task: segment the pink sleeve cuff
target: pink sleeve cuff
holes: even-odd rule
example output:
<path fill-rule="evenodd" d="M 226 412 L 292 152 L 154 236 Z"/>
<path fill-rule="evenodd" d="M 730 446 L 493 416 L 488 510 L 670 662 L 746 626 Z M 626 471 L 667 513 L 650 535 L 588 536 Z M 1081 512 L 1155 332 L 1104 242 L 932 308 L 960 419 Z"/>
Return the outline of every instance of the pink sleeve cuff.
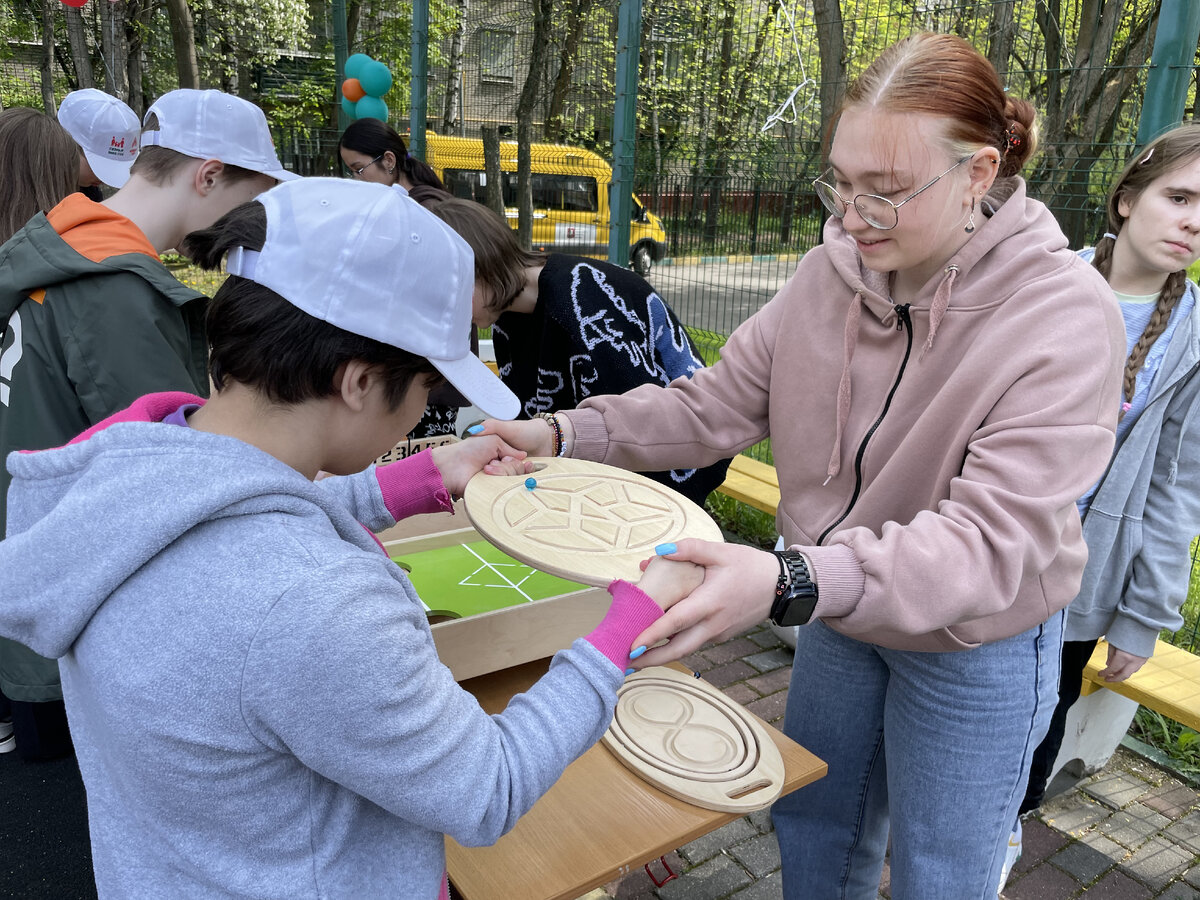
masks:
<path fill-rule="evenodd" d="M 818 601 L 813 613 L 814 618 L 836 618 L 845 616 L 852 612 L 861 600 L 865 589 L 865 574 L 853 549 L 843 543 L 818 546 L 798 546 L 791 548 L 801 551 L 811 564 L 813 577 L 818 587 Z"/>
<path fill-rule="evenodd" d="M 629 655 L 633 640 L 655 621 L 663 615 L 663 611 L 651 598 L 635 585 L 623 580 L 613 580 L 607 589 L 614 599 L 603 620 L 585 639 L 623 671 L 631 665 Z"/>
<path fill-rule="evenodd" d="M 453 505 L 440 473 L 432 459 L 431 450 L 424 450 L 414 455 L 375 469 L 376 475 L 388 511 L 396 521 L 419 514 L 447 511 L 453 513 Z"/>
<path fill-rule="evenodd" d="M 595 409 L 585 408 L 558 413 L 568 418 L 574 430 L 574 440 L 570 454 L 572 458 L 595 461 L 603 461 L 608 449 L 609 437 L 602 413 Z"/>

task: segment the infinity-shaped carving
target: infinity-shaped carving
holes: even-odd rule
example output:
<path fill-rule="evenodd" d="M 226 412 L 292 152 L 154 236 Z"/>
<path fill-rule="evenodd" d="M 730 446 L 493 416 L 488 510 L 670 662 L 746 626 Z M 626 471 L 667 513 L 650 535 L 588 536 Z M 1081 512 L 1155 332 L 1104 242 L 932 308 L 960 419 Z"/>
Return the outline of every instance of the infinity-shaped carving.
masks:
<path fill-rule="evenodd" d="M 661 747 L 661 753 L 669 760 L 707 770 L 726 768 L 740 759 L 745 750 L 729 734 L 711 725 L 694 720 L 697 710 L 684 695 L 663 691 L 644 691 L 634 696 L 626 708 L 627 715 L 647 728 Z M 654 751 L 659 747 L 648 747 L 643 741 L 639 741 L 645 750 Z"/>

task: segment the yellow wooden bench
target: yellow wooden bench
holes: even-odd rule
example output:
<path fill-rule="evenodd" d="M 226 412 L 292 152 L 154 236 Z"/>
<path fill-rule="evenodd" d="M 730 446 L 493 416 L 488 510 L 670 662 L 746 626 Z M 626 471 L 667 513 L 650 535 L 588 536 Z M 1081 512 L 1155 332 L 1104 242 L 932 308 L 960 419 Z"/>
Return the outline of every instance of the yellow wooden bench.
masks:
<path fill-rule="evenodd" d="M 1190 728 L 1200 731 L 1200 657 L 1186 650 L 1158 640 L 1152 657 L 1130 678 L 1121 682 L 1107 682 L 1098 675 L 1107 663 L 1108 644 L 1101 639 L 1085 669 L 1081 696 L 1087 696 L 1103 688 L 1115 692 Z"/>
<path fill-rule="evenodd" d="M 775 467 L 740 454 L 732 458 L 725 481 L 718 487 L 719 491 L 745 504 L 774 516 L 780 501 L 780 492 Z"/>

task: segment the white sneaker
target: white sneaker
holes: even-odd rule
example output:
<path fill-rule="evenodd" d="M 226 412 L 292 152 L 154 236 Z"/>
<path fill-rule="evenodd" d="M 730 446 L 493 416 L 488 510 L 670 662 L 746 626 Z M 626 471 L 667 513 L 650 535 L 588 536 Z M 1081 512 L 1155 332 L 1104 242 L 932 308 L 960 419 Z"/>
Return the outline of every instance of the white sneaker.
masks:
<path fill-rule="evenodd" d="M 1002 869 L 997 894 L 998 895 L 1003 891 L 1012 870 L 1022 853 L 1022 827 L 1018 819 L 1015 829 L 1010 836 L 1007 844 L 1005 860 Z"/>
<path fill-rule="evenodd" d="M 0 721 L 0 754 L 9 752 L 15 749 L 16 743 L 14 733 L 14 727 L 11 720 Z"/>

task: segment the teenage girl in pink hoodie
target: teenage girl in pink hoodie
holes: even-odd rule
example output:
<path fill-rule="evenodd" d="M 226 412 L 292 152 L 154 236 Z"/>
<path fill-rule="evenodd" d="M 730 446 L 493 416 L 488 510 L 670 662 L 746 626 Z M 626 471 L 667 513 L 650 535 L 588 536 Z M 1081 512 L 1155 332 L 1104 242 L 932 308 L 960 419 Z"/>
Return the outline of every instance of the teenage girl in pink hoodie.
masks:
<path fill-rule="evenodd" d="M 1125 333 L 1113 294 L 1098 273 L 1075 255 L 1047 207 L 1029 197 L 1018 175 L 1036 146 L 1033 107 L 1007 96 L 992 65 L 966 42 L 953 36 L 917 33 L 887 49 L 850 88 L 830 127 L 829 168 L 813 186 L 830 213 L 822 245 L 807 253 L 780 294 L 730 336 L 720 362 L 688 379 L 590 400 L 550 421 L 487 423 L 484 428 L 535 454 L 562 452 L 638 470 L 704 465 L 770 436 L 782 495 L 777 522 L 788 549 L 774 554 L 751 547 L 684 541 L 663 551 L 706 566 L 705 583 L 638 638 L 648 648 L 637 665 L 660 664 L 770 618 L 799 627 L 785 732 L 829 763 L 828 776 L 780 800 L 773 808 L 788 900 L 875 900 L 890 832 L 892 897 L 896 900 L 978 900 L 995 895 L 1008 835 L 1024 790 L 1028 759 L 1044 735 L 1056 698 L 1063 609 L 1078 591 L 1086 553 L 1075 501 L 1103 472 L 1114 443 Z"/>

